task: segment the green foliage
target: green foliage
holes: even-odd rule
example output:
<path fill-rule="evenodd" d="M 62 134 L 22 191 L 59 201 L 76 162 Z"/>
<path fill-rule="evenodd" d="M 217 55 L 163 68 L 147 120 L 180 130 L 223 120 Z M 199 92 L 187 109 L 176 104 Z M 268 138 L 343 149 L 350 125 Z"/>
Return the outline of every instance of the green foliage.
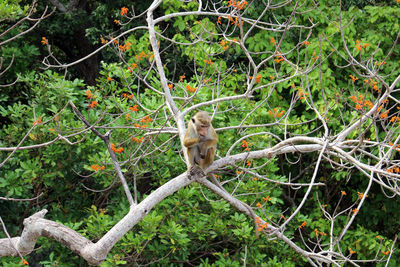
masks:
<path fill-rule="evenodd" d="M 115 185 L 116 177 L 104 142 L 92 133 L 78 133 L 84 126 L 66 104 L 71 100 L 91 124 L 106 114 L 97 130 L 104 134 L 112 126 L 112 142 L 125 150 L 117 155 L 130 187 L 135 179 L 144 188 L 137 193 L 140 202 L 151 190 L 186 170 L 178 137 L 161 133 L 151 140 L 155 148 L 167 143 L 167 149 L 144 158 L 141 144 L 151 141 L 145 138 L 145 128 L 161 128 L 170 123 L 165 118 L 166 109 L 156 91 L 162 90 L 156 70 L 148 68 L 154 64 L 148 34 L 135 33 L 118 42 L 131 47 L 125 52 L 126 64 L 117 63 L 110 47 L 104 54 L 96 85 L 87 85 L 80 79 L 70 79 L 57 72 L 30 70 L 31 61 L 22 59 L 39 56 L 39 32 L 24 44 L 16 43 L 0 48 L 7 63 L 13 54 L 18 62 L 8 78 L 20 76 L 18 85 L 0 93 L 0 116 L 8 120 L 0 126 L 0 147 L 16 147 L 28 132 L 22 147 L 55 140 L 57 134 L 70 135 L 69 142 L 80 142 L 76 147 L 59 140 L 50 146 L 18 151 L 0 170 L 0 193 L 2 197 L 26 198 L 45 193 L 36 206 L 12 202 L 5 204 L 6 224 L 11 235 L 18 235 L 17 221 L 38 209 L 47 208 L 51 219 L 60 221 L 93 241 L 98 240 L 128 212 L 129 207 L 119 184 Z M 303 96 L 311 95 L 319 112 L 324 113 L 327 104 L 326 116 L 329 128 L 338 132 L 361 115 L 350 97 L 358 97 L 360 91 L 366 91 L 364 99 L 375 100 L 380 94 L 371 90 L 364 90 L 367 86 L 361 79 L 353 83 L 349 75 L 355 75 L 352 70 L 337 68 L 347 63 L 340 54 L 343 48 L 340 32 L 330 20 L 337 23 L 339 7 L 322 2 L 320 8 L 298 16 L 298 23 L 309 24 L 311 19 L 319 22 L 308 42 L 291 51 L 295 45 L 304 41 L 296 31 L 288 33 L 280 47 L 289 59 L 304 58 L 319 67 L 308 73 L 271 86 L 276 71 L 283 75 L 293 75 L 293 69 L 285 62 L 276 62 L 274 57 L 251 79 L 241 71 L 248 63 L 245 55 L 235 40 L 241 33 L 233 31 L 229 42 L 222 38 L 216 18 L 180 16 L 168 20 L 170 29 L 156 29 L 166 34 L 172 33 L 171 39 L 180 43 L 172 52 L 164 43 L 159 45 L 167 51 L 163 54 L 168 81 L 173 87 L 171 91 L 178 105 L 187 105 L 180 97 L 193 95 L 193 103 L 208 101 L 215 93 L 222 97 L 242 93 L 252 81 L 254 86 L 254 98 L 218 104 L 218 111 L 232 110 L 216 115 L 213 123 L 216 128 L 242 124 L 272 123 L 281 118 L 287 120 L 287 130 L 275 124 L 260 134 L 256 128 L 246 128 L 246 134 L 256 134 L 246 140 L 251 151 L 273 146 L 286 131 L 298 134 L 311 132 L 316 136 L 323 135 L 323 130 L 314 113 L 301 98 L 293 106 L 289 117 L 285 117 L 294 96 L 300 94 L 300 88 L 306 79 L 310 89 Z M 201 266 L 242 266 L 244 258 L 248 266 L 307 266 L 306 261 L 281 242 L 255 238 L 255 227 L 252 219 L 232 209 L 228 203 L 216 198 L 214 194 L 194 183 L 164 200 L 118 242 L 101 266 L 147 264 L 157 259 L 159 265 L 181 265 L 185 262 Z M 301 200 L 306 189 L 300 189 L 296 192 L 278 185 L 296 177 L 296 182 L 307 183 L 311 174 L 310 163 L 315 161 L 315 154 L 301 156 L 289 155 L 268 160 L 256 159 L 240 164 L 263 168 L 258 172 L 277 182 L 273 183 L 237 171 L 236 167 L 230 167 L 217 174 L 222 181 L 237 179 L 238 187 L 226 184 L 226 188 L 254 207 L 257 214 L 267 220 L 282 220 Z M 327 243 L 332 223 L 323 215 L 343 210 L 360 201 L 356 192 L 364 191 L 367 181 L 358 172 L 333 171 L 327 163 L 316 177 L 330 188 L 318 187 L 311 200 L 288 226 L 284 233 L 300 244 L 302 239 Z M 360 258 L 374 258 L 377 251 L 387 251 L 391 246 L 399 225 L 398 201 L 386 199 L 379 188 L 373 188 L 363 210 L 359 213 L 341 245 L 342 250 L 354 249 Z M 351 50 L 361 58 L 368 58 L 373 52 L 383 61 L 394 36 L 399 30 L 399 6 L 362 6 L 363 11 L 353 6 L 343 13 L 343 24 L 355 19 L 343 32 Z M 87 38 L 95 45 L 99 44 L 99 35 L 105 36 L 115 30 L 109 18 L 119 16 L 119 9 L 123 2 L 105 4 L 95 3 L 90 16 L 81 10 L 68 14 L 59 14 L 41 28 L 55 38 L 72 35 L 73 28 L 93 19 L 95 23 L 86 29 Z M 56 242 L 44 238 L 40 241 L 43 266 L 79 266 L 83 260 Z M 256 28 L 244 44 L 255 56 L 259 51 L 273 50 L 283 36 L 278 32 L 268 33 Z M 164 1 L 159 11 L 163 14 L 197 10 L 197 2 Z M 218 153 L 223 155 L 244 133 L 235 129 L 229 129 L 219 136 Z M 400 74 L 399 54 L 394 54 L 384 67 L 384 73 Z M 337 235 L 353 213 L 349 210 L 338 217 L 332 232 Z M 0 14 L 22 14 L 15 4 L 6 8 L 7 1 L 0 4 Z M 246 152 L 244 143 L 238 141 L 232 149 L 231 154 Z M 0 262 L 5 266 L 15 266 L 20 260 L 1 257 Z M 243 121 L 243 114 L 260 104 L 265 99 L 269 100 Z M 365 138 L 376 138 L 376 126 L 372 126 Z M 277 10 L 276 18 L 284 18 L 290 10 Z M 259 9 L 253 7 L 248 10 L 250 16 L 259 16 Z M 267 58 L 263 55 L 255 58 L 256 64 Z M 203 41 L 188 45 L 200 35 Z M 102 192 L 86 191 L 83 185 Z M 203 80 L 196 79 L 195 73 L 202 73 Z M 355 138 L 361 133 L 354 131 L 349 138 Z M 201 89 L 195 95 L 187 89 Z M 368 46 L 358 51 L 358 43 Z M 148 118 L 147 110 L 157 110 Z M 9 155 L 2 152 L 0 162 Z M 347 192 L 340 203 L 341 191 Z M 328 36 L 328 40 L 319 40 L 322 35 Z M 139 81 L 143 76 L 147 79 L 145 84 Z M 331 157 L 332 162 L 339 162 L 339 158 Z M 105 169 L 95 170 L 95 164 Z M 287 161 L 299 163 L 291 166 Z M 359 5 L 358 1 L 346 1 Z M 321 12 L 332 17 L 321 16 Z M 306 63 L 299 63 L 301 69 Z M 12 93 L 18 90 L 16 98 Z M 306 226 L 299 229 L 304 221 Z"/>
<path fill-rule="evenodd" d="M 19 17 L 25 14 L 26 14 L 27 10 L 28 10 L 29 6 L 22 7 L 18 4 L 22 1 L 20 0 L 3 0 L 0 4 L 0 23 L 4 20 L 9 20 L 14 21 Z"/>

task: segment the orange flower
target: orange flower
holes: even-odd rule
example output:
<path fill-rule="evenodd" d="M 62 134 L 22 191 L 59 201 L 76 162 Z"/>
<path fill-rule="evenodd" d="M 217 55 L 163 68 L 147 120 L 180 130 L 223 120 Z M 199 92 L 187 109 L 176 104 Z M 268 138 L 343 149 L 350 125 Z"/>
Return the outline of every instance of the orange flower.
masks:
<path fill-rule="evenodd" d="M 139 52 L 141 53 L 135 56 L 138 61 L 139 61 L 143 58 L 147 58 L 149 56 L 143 51 L 141 52 Z"/>
<path fill-rule="evenodd" d="M 366 43 L 362 45 L 359 40 L 356 40 L 356 49 L 359 51 L 363 50 L 362 49 L 370 46 L 369 43 Z"/>
<path fill-rule="evenodd" d="M 253 180 L 256 181 L 259 179 L 257 177 L 253 177 Z"/>
<path fill-rule="evenodd" d="M 246 0 L 242 2 L 233 0 L 229 0 L 228 3 L 229 7 L 235 7 L 233 8 L 241 10 L 248 4 Z"/>
<path fill-rule="evenodd" d="M 210 60 L 204 60 L 205 63 L 210 65 L 214 63 L 209 59 Z"/>
<path fill-rule="evenodd" d="M 48 43 L 48 39 L 47 41 L 46 37 L 42 37 L 41 43 L 44 45 L 47 45 Z"/>
<path fill-rule="evenodd" d="M 282 56 L 278 56 L 274 61 L 277 63 L 279 63 L 284 60 Z"/>
<path fill-rule="evenodd" d="M 127 93 L 123 93 L 122 95 L 125 99 L 129 99 L 127 98 L 132 99 L 133 98 L 133 94 L 129 95 Z"/>
<path fill-rule="evenodd" d="M 29 263 L 24 259 L 19 263 L 21 264 L 29 266 Z"/>
<path fill-rule="evenodd" d="M 359 199 L 362 199 L 364 196 L 364 194 L 365 193 L 357 192 Z M 365 197 L 367 198 L 368 196 L 367 194 Z"/>
<path fill-rule="evenodd" d="M 352 210 L 352 212 L 354 215 L 358 213 L 359 211 L 359 210 L 355 208 L 355 209 Z"/>
<path fill-rule="evenodd" d="M 268 111 L 268 113 L 272 116 L 276 118 L 278 118 L 282 117 L 285 112 L 284 110 L 283 110 L 278 113 L 278 111 L 275 107 L 272 112 L 272 110 Z"/>
<path fill-rule="evenodd" d="M 189 92 L 195 92 L 197 89 L 198 88 L 192 87 L 189 85 L 187 85 L 186 88 Z"/>
<path fill-rule="evenodd" d="M 326 236 L 327 234 L 323 232 L 319 231 L 317 230 L 319 229 L 315 229 L 314 231 L 317 237 L 320 236 Z"/>
<path fill-rule="evenodd" d="M 119 21 L 118 20 L 114 20 L 115 25 L 116 24 L 119 24 Z"/>
<path fill-rule="evenodd" d="M 318 229 L 314 229 L 314 231 L 316 235 L 317 237 L 318 235 Z"/>
<path fill-rule="evenodd" d="M 179 81 L 181 82 L 187 77 L 184 75 L 180 75 L 182 76 L 178 76 L 180 77 Z"/>
<path fill-rule="evenodd" d="M 137 143 L 141 143 L 144 139 L 144 137 L 139 138 L 139 139 L 135 137 L 132 137 L 132 140 Z"/>
<path fill-rule="evenodd" d="M 304 45 L 309 45 L 311 43 L 309 41 L 305 41 L 301 44 Z"/>
<path fill-rule="evenodd" d="M 380 118 L 383 119 L 387 117 L 388 115 L 389 110 L 386 111 L 381 114 L 380 113 Z"/>
<path fill-rule="evenodd" d="M 123 149 L 122 147 L 118 148 L 115 147 L 115 144 L 112 143 L 111 145 L 111 149 L 116 153 L 120 153 L 124 150 Z"/>
<path fill-rule="evenodd" d="M 138 109 L 138 105 L 133 105 L 135 106 L 129 107 L 129 109 L 131 112 L 140 110 Z"/>
<path fill-rule="evenodd" d="M 89 97 L 89 99 L 93 97 L 93 95 L 90 89 L 86 91 L 85 92 L 85 93 L 87 97 L 88 99 Z"/>
<path fill-rule="evenodd" d="M 350 254 L 355 254 L 357 252 L 353 251 L 350 247 L 349 250 Z"/>
<path fill-rule="evenodd" d="M 242 147 L 246 149 L 244 150 L 249 150 L 249 146 L 248 148 L 249 144 L 246 140 L 242 140 Z"/>
<path fill-rule="evenodd" d="M 42 119 L 40 116 L 38 119 L 34 121 L 33 126 L 34 126 L 38 124 L 42 124 Z"/>
<path fill-rule="evenodd" d="M 219 15 L 218 19 L 217 24 L 222 24 L 221 21 L 221 17 Z"/>
<path fill-rule="evenodd" d="M 305 98 L 308 94 L 309 93 L 304 93 L 304 92 L 300 87 L 298 90 L 298 93 L 300 100 L 305 100 Z"/>
<path fill-rule="evenodd" d="M 314 56 L 314 57 L 311 59 L 316 60 L 320 58 L 320 56 Z M 314 54 L 315 55 L 315 51 Z"/>
<path fill-rule="evenodd" d="M 256 82 L 261 83 L 260 78 L 261 80 L 261 75 L 260 74 L 256 76 Z"/>
<path fill-rule="evenodd" d="M 173 87 L 173 84 L 168 84 L 168 87 L 170 90 L 173 89 L 174 85 Z"/>
<path fill-rule="evenodd" d="M 89 106 L 91 108 L 93 108 L 97 107 L 98 103 L 97 101 L 92 101 Z"/>
<path fill-rule="evenodd" d="M 383 251 L 381 252 L 385 255 L 388 255 L 390 251 Z M 397 1 L 400 2 L 400 0 Z"/>
<path fill-rule="evenodd" d="M 268 196 L 262 198 L 264 202 L 265 201 L 269 201 L 273 199 L 272 198 Z"/>
<path fill-rule="evenodd" d="M 348 194 L 344 191 L 341 191 L 341 194 L 344 196 Z"/>
<path fill-rule="evenodd" d="M 211 80 L 211 78 L 207 79 L 205 79 L 204 78 L 203 83 L 207 83 L 206 84 L 210 82 Z"/>
<path fill-rule="evenodd" d="M 148 57 L 148 56 L 143 50 L 141 53 L 140 51 L 139 57 L 144 58 L 144 57 Z"/>
<path fill-rule="evenodd" d="M 110 77 L 105 78 L 109 81 L 113 81 L 114 80 Z"/>
<path fill-rule="evenodd" d="M 352 75 L 349 75 L 349 76 L 352 80 L 354 82 L 358 80 L 358 78 Z"/>
<path fill-rule="evenodd" d="M 224 50 L 227 50 L 229 47 L 229 42 L 225 40 L 221 40 L 220 43 L 220 44 Z"/>
<path fill-rule="evenodd" d="M 147 115 L 141 119 L 140 122 L 144 123 L 148 122 L 151 122 L 153 120 Z"/>
<path fill-rule="evenodd" d="M 246 161 L 246 165 L 249 166 L 251 166 L 251 162 L 250 161 Z"/>
<path fill-rule="evenodd" d="M 370 110 L 373 106 L 373 105 L 371 101 L 367 100 L 365 101 L 364 102 L 364 106 L 368 106 Z"/>
<path fill-rule="evenodd" d="M 397 121 L 399 118 L 400 117 L 394 116 L 390 119 L 390 123 L 391 121 L 392 123 Z"/>
<path fill-rule="evenodd" d="M 121 16 L 123 16 L 127 14 L 128 10 L 128 8 L 124 7 L 122 7 L 121 9 L 121 13 L 120 11 Z"/>
<path fill-rule="evenodd" d="M 299 227 L 301 229 L 303 229 L 307 224 L 308 223 L 304 221 Z"/>
<path fill-rule="evenodd" d="M 137 68 L 137 64 L 135 63 L 134 62 L 131 66 L 131 67 L 128 68 L 129 72 L 131 72 L 131 73 Z"/>
<path fill-rule="evenodd" d="M 271 43 L 274 47 L 276 45 L 276 41 L 272 36 L 270 39 L 270 45 Z"/>
<path fill-rule="evenodd" d="M 259 203 L 259 202 L 255 205 L 259 208 L 262 208 L 262 204 Z"/>
<path fill-rule="evenodd" d="M 133 124 L 133 125 L 138 128 L 140 128 L 140 125 L 136 123 Z"/>
<path fill-rule="evenodd" d="M 96 170 L 94 171 L 104 170 L 105 168 L 104 164 L 103 166 L 99 166 L 98 164 L 93 164 L 95 165 L 91 165 L 91 169 Z"/>

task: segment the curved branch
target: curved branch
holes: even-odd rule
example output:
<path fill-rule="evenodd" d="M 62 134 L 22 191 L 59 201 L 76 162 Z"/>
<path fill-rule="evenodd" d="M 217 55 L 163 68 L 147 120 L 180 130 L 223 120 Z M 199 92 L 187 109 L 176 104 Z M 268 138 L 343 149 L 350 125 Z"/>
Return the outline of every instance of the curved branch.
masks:
<path fill-rule="evenodd" d="M 171 195 L 181 188 L 193 182 L 188 179 L 186 173 L 184 173 L 166 183 L 153 192 L 140 203 L 136 206 L 132 206 L 129 212 L 96 243 L 92 242 L 75 231 L 61 224 L 43 218 L 47 211 L 45 209 L 29 217 L 24 220 L 24 229 L 20 237 L 15 237 L 10 239 L 6 238 L 0 239 L 0 257 L 5 256 L 17 256 L 19 255 L 15 248 L 23 255 L 30 254 L 34 249 L 36 241 L 39 237 L 49 237 L 61 243 L 85 259 L 89 264 L 98 265 L 105 260 L 108 253 L 113 247 L 126 233 L 149 213 L 153 207 L 167 197 Z"/>

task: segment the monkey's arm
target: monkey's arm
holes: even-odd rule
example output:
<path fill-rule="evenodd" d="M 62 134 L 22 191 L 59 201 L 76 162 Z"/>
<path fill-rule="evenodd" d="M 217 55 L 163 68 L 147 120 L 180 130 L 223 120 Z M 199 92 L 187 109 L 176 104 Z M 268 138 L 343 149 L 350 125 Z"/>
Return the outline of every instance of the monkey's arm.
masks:
<path fill-rule="evenodd" d="M 190 148 L 196 145 L 200 142 L 199 138 L 188 138 L 190 137 L 186 138 L 185 136 L 184 142 L 184 146 L 188 148 Z"/>
<path fill-rule="evenodd" d="M 214 153 L 215 155 L 216 146 L 218 142 L 218 138 L 216 134 L 214 129 L 212 127 L 212 130 L 210 134 L 203 140 L 201 140 L 205 142 L 202 145 L 201 150 L 200 152 L 203 157 L 203 159 L 209 149 L 212 148 L 214 149 Z"/>
<path fill-rule="evenodd" d="M 212 147 L 216 147 L 217 141 L 218 143 L 218 139 L 209 139 L 205 141 L 204 146 L 207 148 Z"/>
<path fill-rule="evenodd" d="M 196 133 L 195 133 L 192 125 L 189 125 L 189 126 L 186 132 L 184 139 L 184 146 L 188 148 L 190 148 L 196 145 L 200 142 L 200 139 Z"/>

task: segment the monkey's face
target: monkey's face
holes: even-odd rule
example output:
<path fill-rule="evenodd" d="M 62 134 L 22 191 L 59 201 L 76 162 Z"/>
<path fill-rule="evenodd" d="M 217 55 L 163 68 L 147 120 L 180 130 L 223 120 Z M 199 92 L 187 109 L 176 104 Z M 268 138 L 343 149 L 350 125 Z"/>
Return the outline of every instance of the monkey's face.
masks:
<path fill-rule="evenodd" d="M 209 125 L 208 125 L 201 124 L 197 126 L 197 133 L 200 135 L 198 136 L 204 137 L 206 136 L 208 131 Z"/>
<path fill-rule="evenodd" d="M 196 132 L 201 138 L 203 138 L 207 136 L 208 130 L 210 126 L 210 119 L 208 115 L 206 117 L 205 115 L 207 114 L 196 114 L 196 116 L 192 118 L 192 123 L 194 124 Z"/>

